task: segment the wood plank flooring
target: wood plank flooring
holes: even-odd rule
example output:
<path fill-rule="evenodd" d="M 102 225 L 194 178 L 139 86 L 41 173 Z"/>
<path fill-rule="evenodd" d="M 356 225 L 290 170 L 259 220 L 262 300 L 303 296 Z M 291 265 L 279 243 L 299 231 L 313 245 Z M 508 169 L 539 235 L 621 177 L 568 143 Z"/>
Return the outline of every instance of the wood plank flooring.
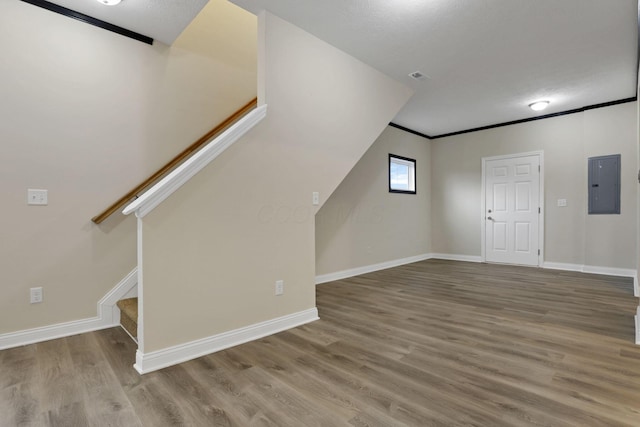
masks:
<path fill-rule="evenodd" d="M 317 286 L 317 304 L 322 320 L 295 329 L 140 377 L 132 368 L 136 346 L 123 330 L 116 328 L 8 350 L 0 351 L 0 426 L 471 426 L 640 426 L 640 347 L 634 345 L 633 317 L 639 301 L 633 297 L 631 279 L 519 267 L 430 260 Z"/>

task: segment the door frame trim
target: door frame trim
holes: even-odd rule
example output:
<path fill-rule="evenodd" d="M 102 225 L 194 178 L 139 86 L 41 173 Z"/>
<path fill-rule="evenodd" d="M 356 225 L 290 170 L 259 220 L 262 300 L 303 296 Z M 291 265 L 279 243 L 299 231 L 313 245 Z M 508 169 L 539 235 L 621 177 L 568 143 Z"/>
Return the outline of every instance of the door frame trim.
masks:
<path fill-rule="evenodd" d="M 544 260 L 544 220 L 545 216 L 544 177 L 544 150 L 535 151 L 496 156 L 482 157 L 481 195 L 480 223 L 481 243 L 481 261 L 486 263 L 486 234 L 485 230 L 486 216 L 486 191 L 485 184 L 486 162 L 496 160 L 500 160 L 537 155 L 540 161 L 539 201 L 540 207 L 538 230 L 538 244 L 540 252 L 538 256 L 538 267 L 542 267 Z"/>

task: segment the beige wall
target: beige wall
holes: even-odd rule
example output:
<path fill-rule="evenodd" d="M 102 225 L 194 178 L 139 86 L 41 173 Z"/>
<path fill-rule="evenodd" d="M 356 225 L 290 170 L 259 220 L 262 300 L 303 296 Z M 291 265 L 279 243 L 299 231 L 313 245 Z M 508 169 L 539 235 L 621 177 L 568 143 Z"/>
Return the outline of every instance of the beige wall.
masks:
<path fill-rule="evenodd" d="M 314 216 L 318 208 L 311 205 L 313 191 L 318 191 L 323 203 L 411 95 L 409 89 L 299 29 L 269 14 L 262 15 L 259 45 L 265 50 L 259 55 L 266 60 L 260 67 L 260 85 L 269 109 L 266 119 L 143 219 L 143 353 L 150 352 L 315 307 Z M 274 296 L 275 280 L 284 280 L 285 295 Z"/>
<path fill-rule="evenodd" d="M 636 203 L 637 142 L 636 133 L 636 103 L 628 103 L 564 116 L 455 136 L 432 141 L 432 249 L 434 253 L 481 256 L 481 225 L 480 221 L 481 163 L 482 157 L 543 150 L 545 173 L 545 261 L 549 262 L 617 268 L 635 269 Z M 622 190 L 621 215 L 587 216 L 587 158 L 593 155 L 622 154 Z M 567 198 L 568 207 L 557 207 L 558 198 Z"/>
<path fill-rule="evenodd" d="M 430 224 L 431 171 L 430 140 L 391 127 L 387 127 L 347 176 L 316 215 L 316 275 L 322 275 L 430 253 Z M 416 159 L 416 195 L 388 193 L 388 153 Z"/>
<path fill-rule="evenodd" d="M 636 185 L 636 192 L 637 202 L 636 207 L 637 211 L 636 220 L 637 233 L 636 246 L 636 271 L 640 271 L 640 185 Z M 636 101 L 636 157 L 639 167 L 638 178 L 638 184 L 640 184 L 640 104 Z M 634 285 L 635 296 L 640 296 L 640 293 L 638 276 L 636 273 L 636 278 Z M 636 325 L 637 335 L 637 340 L 640 344 L 640 324 Z M 640 93 L 640 67 L 638 73 L 638 91 L 635 93 Z M 640 322 L 640 303 L 638 309 L 638 314 L 636 318 L 636 322 Z"/>
<path fill-rule="evenodd" d="M 636 149 L 636 115 L 637 103 L 629 103 L 624 106 L 585 111 L 584 116 L 584 158 L 612 154 L 622 154 L 621 187 L 621 215 L 586 215 L 585 230 L 585 265 L 635 269 L 636 247 L 635 237 L 637 224 L 637 179 L 638 167 Z M 583 170 L 585 189 L 588 176 L 586 165 Z"/>
<path fill-rule="evenodd" d="M 8 332 L 95 316 L 97 301 L 136 265 L 135 219 L 117 214 L 98 227 L 89 220 L 176 154 L 256 95 L 256 17 L 223 0 L 210 1 L 201 14 L 172 47 L 159 44 L 150 46 L 19 1 L 0 1 L 0 67 L 3 83 L 0 89 L 0 193 L 3 197 L 0 234 L 0 333 Z M 26 188 L 44 188 L 49 190 L 49 206 L 27 207 Z M 29 305 L 29 287 L 44 286 L 44 303 Z"/>

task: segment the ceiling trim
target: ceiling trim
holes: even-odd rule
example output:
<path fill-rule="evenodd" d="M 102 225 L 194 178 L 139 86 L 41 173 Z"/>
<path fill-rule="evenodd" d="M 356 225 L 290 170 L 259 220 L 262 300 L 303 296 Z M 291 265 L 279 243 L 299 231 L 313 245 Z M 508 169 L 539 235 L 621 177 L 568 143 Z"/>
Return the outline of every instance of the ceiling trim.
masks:
<path fill-rule="evenodd" d="M 576 113 L 594 109 L 612 106 L 625 103 L 637 101 L 637 96 L 618 100 L 602 103 L 586 106 L 580 108 L 554 113 L 533 117 L 506 122 L 469 129 L 432 136 L 418 132 L 392 122 L 388 125 L 430 140 L 448 137 L 485 130 L 507 126 L 534 121 L 562 116 Z"/>
<path fill-rule="evenodd" d="M 150 37 L 146 36 L 92 17 L 87 15 L 67 8 L 44 0 L 20 0 L 22 1 L 48 10 L 83 22 L 118 34 L 147 44 L 152 45 L 154 40 Z"/>
<path fill-rule="evenodd" d="M 427 139 L 432 139 L 432 137 L 423 133 L 405 127 L 392 122 L 390 122 L 389 125 L 390 126 L 404 131 Z"/>

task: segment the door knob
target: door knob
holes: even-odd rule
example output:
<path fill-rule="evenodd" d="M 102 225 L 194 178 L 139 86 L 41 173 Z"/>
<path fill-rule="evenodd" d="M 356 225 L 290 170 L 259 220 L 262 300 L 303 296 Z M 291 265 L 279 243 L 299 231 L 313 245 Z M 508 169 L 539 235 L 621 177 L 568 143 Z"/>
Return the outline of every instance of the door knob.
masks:
<path fill-rule="evenodd" d="M 489 216 L 488 218 L 487 216 L 487 220 L 493 220 L 493 218 Z"/>

